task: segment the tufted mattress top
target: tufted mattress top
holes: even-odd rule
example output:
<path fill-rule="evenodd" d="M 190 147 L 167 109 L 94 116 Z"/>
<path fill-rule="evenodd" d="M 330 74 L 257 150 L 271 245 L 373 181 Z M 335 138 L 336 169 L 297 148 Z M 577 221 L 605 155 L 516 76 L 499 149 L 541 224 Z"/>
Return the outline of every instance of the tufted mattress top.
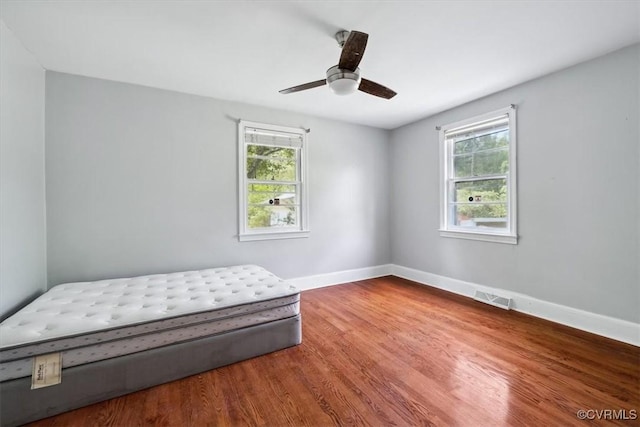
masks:
<path fill-rule="evenodd" d="M 180 316 L 291 296 L 300 293 L 296 288 L 263 268 L 255 265 L 241 265 L 231 267 L 107 280 L 63 284 L 54 287 L 0 324 L 0 349 L 6 349 L 26 344 L 66 337 Z"/>

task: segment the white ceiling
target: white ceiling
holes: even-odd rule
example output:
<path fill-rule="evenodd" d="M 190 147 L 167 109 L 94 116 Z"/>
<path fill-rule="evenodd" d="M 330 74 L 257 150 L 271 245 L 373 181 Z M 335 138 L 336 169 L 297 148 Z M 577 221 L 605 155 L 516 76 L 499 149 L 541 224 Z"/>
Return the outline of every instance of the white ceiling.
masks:
<path fill-rule="evenodd" d="M 640 41 L 640 1 L 299 1 L 28 1 L 2 0 L 0 12 L 3 21 L 46 69 L 125 82 L 271 107 L 390 129 Z M 364 31 L 371 36 L 360 67 L 364 77 L 394 89 L 399 94 L 389 101 L 361 93 L 340 97 L 332 94 L 327 86 L 283 96 L 277 90 L 324 78 L 326 69 L 338 63 L 340 50 L 332 35 L 340 29 Z"/>

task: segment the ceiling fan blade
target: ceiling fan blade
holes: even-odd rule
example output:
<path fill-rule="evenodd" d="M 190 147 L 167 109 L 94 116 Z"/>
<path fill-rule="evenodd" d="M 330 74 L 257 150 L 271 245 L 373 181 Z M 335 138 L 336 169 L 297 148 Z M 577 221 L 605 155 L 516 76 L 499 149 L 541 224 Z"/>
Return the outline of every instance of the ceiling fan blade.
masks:
<path fill-rule="evenodd" d="M 358 90 L 359 90 L 372 95 L 387 99 L 393 98 L 397 93 L 394 91 L 382 85 L 372 81 L 362 78 Z"/>
<path fill-rule="evenodd" d="M 279 91 L 279 93 L 283 94 L 287 94 L 301 91 L 325 85 L 326 83 L 326 79 L 322 79 L 324 80 L 320 80 L 303 84 L 285 89 Z"/>
<path fill-rule="evenodd" d="M 342 48 L 342 51 L 339 62 L 339 68 L 355 71 L 359 64 L 363 56 L 367 44 L 368 34 L 357 31 L 351 31 L 347 40 Z"/>

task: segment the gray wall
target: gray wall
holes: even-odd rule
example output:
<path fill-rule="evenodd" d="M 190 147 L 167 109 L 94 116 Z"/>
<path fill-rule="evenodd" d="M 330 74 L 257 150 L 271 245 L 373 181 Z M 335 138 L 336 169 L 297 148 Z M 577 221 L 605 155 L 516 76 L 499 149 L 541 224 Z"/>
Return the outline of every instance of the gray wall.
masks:
<path fill-rule="evenodd" d="M 388 205 L 389 183 L 387 131 L 237 103 L 48 71 L 46 75 L 46 163 L 49 284 L 247 263 L 259 263 L 285 279 L 384 264 L 390 261 Z M 251 242 L 237 242 L 237 118 L 282 125 L 311 127 L 309 161 L 311 234 L 310 238 Z"/>
<path fill-rule="evenodd" d="M 46 288 L 45 221 L 44 140 L 44 94 L 45 74 L 42 68 L 0 20 L 0 318 L 5 317 Z"/>
<path fill-rule="evenodd" d="M 639 49 L 636 45 L 389 132 L 286 112 L 160 90 L 51 72 L 46 77 L 46 128 L 47 236 L 49 284 L 250 262 L 261 264 L 286 278 L 311 275 L 390 263 L 516 292 L 588 311 L 640 323 L 640 284 L 640 200 Z M 438 235 L 438 139 L 434 127 L 512 104 L 518 104 L 519 242 L 517 246 L 444 238 Z M 2 313 L 40 291 L 45 278 L 44 197 L 42 129 L 32 124 L 42 122 L 42 71 L 14 41 L 2 32 L 2 47 Z M 239 243 L 237 237 L 236 118 L 310 128 L 311 237 L 307 239 Z"/>
<path fill-rule="evenodd" d="M 633 322 L 640 322 L 639 225 L 640 208 L 639 167 L 639 46 L 636 45 L 510 89 L 392 131 L 390 148 L 392 185 L 391 194 L 391 235 L 393 263 L 444 276 L 517 292 L 548 301 Z M 518 104 L 518 214 L 520 239 L 518 246 L 439 237 L 439 220 L 439 191 L 438 135 L 435 127 L 513 104 Z"/>

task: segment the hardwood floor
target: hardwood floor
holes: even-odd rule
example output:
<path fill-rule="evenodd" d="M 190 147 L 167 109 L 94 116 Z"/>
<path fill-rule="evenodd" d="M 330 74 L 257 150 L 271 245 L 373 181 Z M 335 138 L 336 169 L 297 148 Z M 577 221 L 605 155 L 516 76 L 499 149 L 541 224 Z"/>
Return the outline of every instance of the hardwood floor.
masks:
<path fill-rule="evenodd" d="M 298 346 L 80 409 L 31 424 L 35 426 L 126 426 L 147 425 L 170 426 L 241 426 L 245 425 L 292 426 L 356 425 L 397 426 L 465 426 L 640 425 L 640 348 L 593 335 L 515 312 L 503 310 L 394 277 L 387 277 L 303 292 L 302 298 L 303 343 Z M 595 420 L 580 420 L 577 415 L 579 410 L 592 410 L 586 414 Z"/>

